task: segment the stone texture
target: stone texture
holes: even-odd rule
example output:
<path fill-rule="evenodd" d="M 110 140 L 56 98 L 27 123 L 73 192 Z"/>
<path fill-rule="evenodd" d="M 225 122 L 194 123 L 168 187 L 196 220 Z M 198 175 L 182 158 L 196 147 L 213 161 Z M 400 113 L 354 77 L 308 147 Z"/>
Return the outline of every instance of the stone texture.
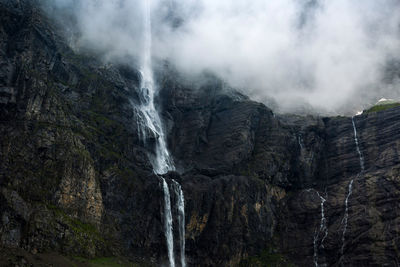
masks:
<path fill-rule="evenodd" d="M 189 192 L 188 202 L 196 195 L 197 208 L 207 206 L 214 193 L 219 194 L 225 190 L 215 185 L 207 187 L 192 184 L 200 172 L 202 184 L 215 183 L 230 173 L 234 174 L 242 191 L 237 198 L 233 192 L 224 195 L 225 206 L 233 202 L 232 208 L 239 204 L 241 199 L 251 198 L 245 207 L 235 209 L 237 219 L 245 217 L 238 228 L 229 223 L 229 210 L 217 211 L 228 217 L 223 230 L 216 229 L 208 234 L 204 229 L 214 224 L 209 213 L 199 213 L 198 209 L 187 208 L 188 234 L 192 240 L 208 238 L 207 244 L 212 244 L 213 250 L 218 246 L 217 238 L 221 231 L 236 236 L 232 239 L 239 243 L 244 232 L 247 238 L 243 247 L 225 242 L 227 250 L 218 252 L 219 255 L 231 255 L 223 262 L 228 265 L 248 255 L 254 255 L 271 246 L 275 247 L 295 264 L 301 266 L 312 266 L 317 261 L 320 265 L 335 266 L 396 266 L 399 256 L 397 249 L 399 242 L 396 237 L 399 231 L 398 216 L 398 188 L 399 178 L 395 174 L 398 167 L 398 125 L 400 109 L 396 108 L 377 113 L 369 113 L 355 117 L 360 149 L 365 162 L 365 171 L 361 173 L 360 160 L 356 148 L 351 117 L 324 118 L 290 115 L 274 115 L 269 109 L 242 96 L 226 92 L 222 84 L 206 85 L 206 90 L 193 86 L 195 90 L 187 89 L 178 74 L 171 72 L 164 76 L 165 86 L 161 97 L 166 120 L 170 122 L 170 145 L 177 162 L 186 174 L 182 176 L 183 187 Z M 354 180 L 352 193 L 348 200 L 348 223 L 343 241 L 345 203 L 350 180 Z M 324 207 L 328 234 L 321 230 L 321 196 L 325 198 Z M 265 207 L 264 218 L 251 217 L 250 207 L 254 207 L 254 212 Z M 199 191 L 205 190 L 210 198 L 198 196 L 187 189 L 187 184 Z M 262 185 L 248 187 L 248 183 L 254 179 Z M 206 254 L 219 260 L 221 256 L 214 255 L 209 250 Z M 195 256 L 204 245 L 195 245 Z M 193 262 L 204 262 L 204 256 L 200 256 Z M 246 176 L 246 182 L 240 180 L 240 176 Z M 223 264 L 217 261 L 205 265 Z M 391 206 L 391 215 L 385 213 Z M 257 237 L 261 237 L 262 242 L 257 243 Z M 228 187 L 235 184 L 231 180 Z"/>

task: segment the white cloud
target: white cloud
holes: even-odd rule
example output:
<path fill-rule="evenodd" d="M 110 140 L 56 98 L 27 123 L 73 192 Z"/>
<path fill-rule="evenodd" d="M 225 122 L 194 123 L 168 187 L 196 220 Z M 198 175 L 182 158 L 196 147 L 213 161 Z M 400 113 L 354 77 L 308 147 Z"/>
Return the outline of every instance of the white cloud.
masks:
<path fill-rule="evenodd" d="M 400 6 L 396 0 L 260 0 L 153 0 L 153 24 L 154 56 L 160 59 L 169 59 L 183 73 L 193 74 L 208 70 L 214 72 L 232 85 L 242 88 L 253 97 L 260 100 L 273 97 L 279 104 L 282 111 L 289 111 L 298 105 L 309 104 L 315 108 L 326 111 L 350 111 L 384 96 L 392 99 L 398 90 L 396 86 L 383 87 L 381 83 L 382 69 L 388 59 L 398 56 L 399 44 Z M 55 0 L 59 3 L 74 2 L 75 9 L 82 35 L 80 44 L 89 47 L 94 47 L 105 52 L 108 58 L 122 58 L 128 56 L 139 59 L 142 49 L 142 9 L 143 0 Z"/>

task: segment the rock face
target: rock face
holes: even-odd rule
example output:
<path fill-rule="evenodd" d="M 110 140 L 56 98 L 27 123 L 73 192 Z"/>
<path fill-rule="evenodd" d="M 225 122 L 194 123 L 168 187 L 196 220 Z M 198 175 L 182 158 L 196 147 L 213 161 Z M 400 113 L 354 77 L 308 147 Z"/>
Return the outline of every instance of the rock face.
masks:
<path fill-rule="evenodd" d="M 275 114 L 263 104 L 252 101 L 209 74 L 204 74 L 198 81 L 186 80 L 170 66 L 163 66 L 156 74 L 160 90 L 157 103 L 165 124 L 169 147 L 178 171 L 164 175 L 170 186 L 173 179 L 180 182 L 185 195 L 186 253 L 188 266 L 398 266 L 400 255 L 400 160 L 398 151 L 400 143 L 400 107 L 354 117 L 360 151 L 366 168 L 362 171 L 351 118 L 344 117 L 326 118 Z M 35 1 L 0 1 L 0 235 L 1 253 L 21 249 L 30 253 L 54 252 L 69 256 L 97 257 L 102 256 L 123 256 L 141 264 L 160 265 L 168 261 L 166 243 L 163 230 L 163 194 L 159 178 L 153 174 L 148 155 L 152 153 L 151 139 L 145 146 L 138 138 L 137 106 L 141 100 L 138 93 L 140 73 L 129 66 L 104 64 L 93 55 L 74 53 L 64 41 L 62 30 L 45 16 Z M 174 226 L 175 256 L 179 259 L 179 236 L 177 224 L 177 196 L 172 194 Z"/>
<path fill-rule="evenodd" d="M 0 233 L 4 245 L 40 252 L 51 250 L 88 256 L 104 255 L 116 253 L 134 253 L 136 248 L 145 248 L 149 255 L 165 248 L 158 239 L 162 237 L 162 225 L 160 221 L 158 180 L 153 174 L 144 149 L 138 145 L 137 126 L 131 102 L 139 101 L 136 91 L 140 76 L 137 72 L 128 70 L 124 67 L 117 68 L 107 67 L 90 57 L 75 54 L 66 44 L 59 32 L 50 27 L 51 23 L 33 1 L 19 1 L 12 4 L 8 1 L 0 1 L 1 78 L 0 133 L 0 162 L 1 210 L 2 222 Z M 149 202 L 147 196 L 155 201 Z M 149 204 L 154 206 L 148 211 Z"/>

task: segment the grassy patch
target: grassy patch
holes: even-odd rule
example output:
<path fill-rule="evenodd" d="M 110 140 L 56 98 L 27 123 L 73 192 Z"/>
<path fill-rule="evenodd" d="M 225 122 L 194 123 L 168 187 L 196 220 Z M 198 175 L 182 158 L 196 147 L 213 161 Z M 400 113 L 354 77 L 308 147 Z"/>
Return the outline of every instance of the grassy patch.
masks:
<path fill-rule="evenodd" d="M 267 249 L 263 251 L 259 254 L 260 255 L 248 257 L 247 259 L 241 261 L 240 266 L 243 267 L 291 267 L 295 266 L 291 263 L 281 254 L 274 252 L 270 249 Z"/>
<path fill-rule="evenodd" d="M 400 103 L 392 103 L 388 104 L 379 104 L 374 106 L 367 110 L 366 111 L 367 113 L 383 111 L 389 109 L 400 106 Z"/>
<path fill-rule="evenodd" d="M 112 267 L 133 266 L 133 264 L 128 264 L 127 266 L 127 263 L 120 260 L 116 258 L 97 258 L 89 261 L 90 265 L 90 266 L 97 267 Z"/>
<path fill-rule="evenodd" d="M 84 265 L 84 266 L 93 267 L 128 267 L 151 266 L 150 264 L 144 263 L 136 263 L 130 262 L 124 259 L 115 257 L 103 257 L 92 259 L 88 259 L 81 257 L 74 257 L 74 260 Z"/>

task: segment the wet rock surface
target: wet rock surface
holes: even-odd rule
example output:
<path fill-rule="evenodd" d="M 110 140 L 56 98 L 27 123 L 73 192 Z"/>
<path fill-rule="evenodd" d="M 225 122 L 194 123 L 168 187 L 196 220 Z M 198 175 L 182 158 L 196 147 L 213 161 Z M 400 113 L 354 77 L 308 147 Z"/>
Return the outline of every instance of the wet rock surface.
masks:
<path fill-rule="evenodd" d="M 361 172 L 359 155 L 356 149 L 352 119 L 347 117 L 322 118 L 309 116 L 277 115 L 267 107 L 244 96 L 209 74 L 205 74 L 196 81 L 185 80 L 168 65 L 156 74 L 160 90 L 158 104 L 167 132 L 169 148 L 178 170 L 164 175 L 169 184 L 174 180 L 180 181 L 185 196 L 186 254 L 188 266 L 316 266 L 398 266 L 400 241 L 400 160 L 398 151 L 400 143 L 400 107 L 354 117 L 359 145 L 365 164 L 365 170 Z M 71 256 L 95 257 L 106 256 L 124 256 L 135 262 L 159 265 L 168 262 L 163 226 L 163 193 L 159 179 L 153 172 L 147 155 L 151 154 L 151 135 L 146 146 L 139 139 L 140 126 L 136 106 L 142 101 L 138 91 L 140 73 L 131 67 L 104 64 L 95 55 L 74 53 L 64 40 L 62 31 L 43 14 L 34 1 L 0 1 L 0 233 L 1 253 L 12 255 L 10 264 L 18 263 L 20 251 L 32 255 L 51 252 Z M 177 195 L 171 194 L 176 258 L 178 258 Z M 346 197 L 348 201 L 346 228 L 344 222 Z M 321 228 L 322 214 L 321 205 L 324 211 L 325 226 Z M 29 267 L 31 257 L 24 256 L 25 265 Z M 353 179 L 352 191 L 349 195 L 349 184 Z"/>

